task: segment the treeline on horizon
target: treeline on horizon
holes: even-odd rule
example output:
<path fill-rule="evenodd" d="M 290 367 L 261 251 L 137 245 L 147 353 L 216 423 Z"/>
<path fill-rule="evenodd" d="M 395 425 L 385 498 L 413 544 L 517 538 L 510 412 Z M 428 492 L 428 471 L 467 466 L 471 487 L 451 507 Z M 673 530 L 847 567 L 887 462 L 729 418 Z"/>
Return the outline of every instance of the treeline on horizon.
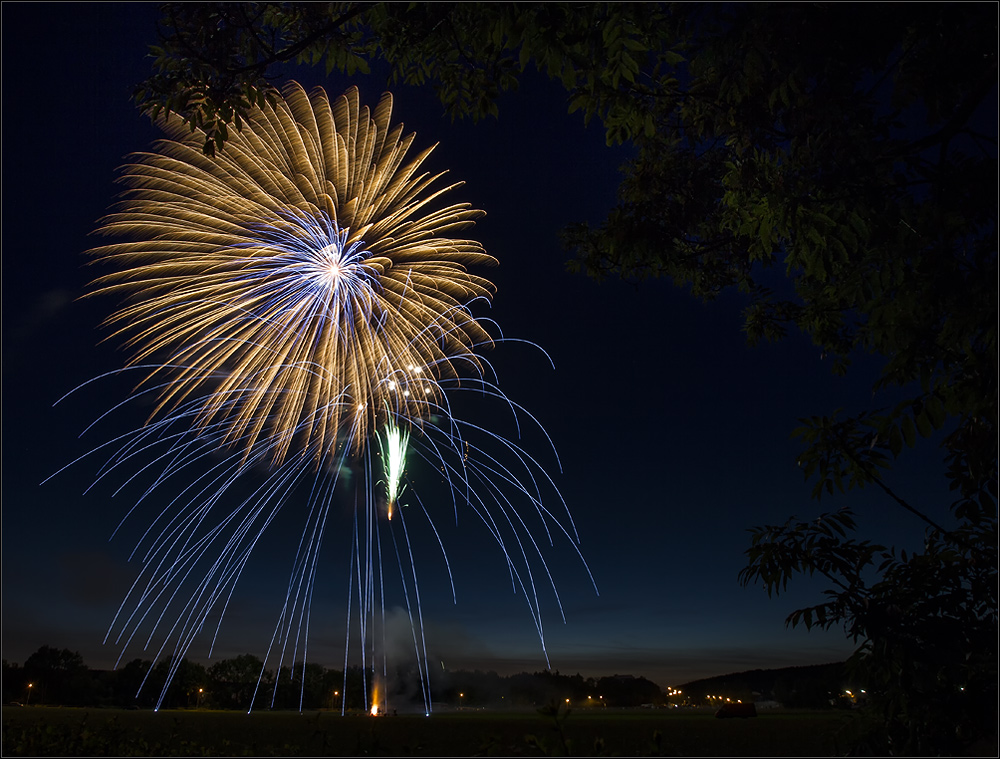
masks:
<path fill-rule="evenodd" d="M 775 670 L 756 670 L 699 680 L 678 687 L 680 692 L 666 691 L 642 676 L 623 675 L 595 678 L 545 671 L 502 676 L 493 671 L 435 671 L 430 684 L 432 704 L 455 708 L 540 707 L 554 702 L 572 707 L 621 708 L 649 705 L 712 705 L 721 695 L 735 700 L 775 700 L 788 707 L 824 708 L 845 688 L 845 664 L 837 663 Z M 208 667 L 182 658 L 159 707 L 166 708 L 261 709 L 331 709 L 364 710 L 373 685 L 371 674 L 351 666 L 346 672 L 311 663 L 266 670 L 257 656 L 246 654 L 218 661 Z M 170 661 L 132 660 L 115 670 L 88 669 L 80 653 L 43 645 L 21 665 L 3 660 L 3 703 L 89 707 L 156 708 L 170 669 Z M 404 712 L 423 707 L 423 692 L 416 666 L 398 668 L 386 678 L 378 677 L 379 701 Z"/>

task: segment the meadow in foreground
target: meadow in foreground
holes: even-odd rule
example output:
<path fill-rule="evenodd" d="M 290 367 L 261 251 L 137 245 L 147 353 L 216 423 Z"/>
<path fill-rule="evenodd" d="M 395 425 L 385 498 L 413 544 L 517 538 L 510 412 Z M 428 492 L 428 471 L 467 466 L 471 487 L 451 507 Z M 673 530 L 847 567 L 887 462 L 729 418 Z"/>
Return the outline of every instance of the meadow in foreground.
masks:
<path fill-rule="evenodd" d="M 359 714 L 343 716 L 329 712 L 260 712 L 251 714 L 202 710 L 136 711 L 32 707 L 3 709 L 3 752 L 5 756 L 104 755 L 133 756 L 356 756 L 360 755 L 501 756 L 575 755 L 580 756 L 810 756 L 835 755 L 837 734 L 851 717 L 843 712 L 774 711 L 746 720 L 717 720 L 709 710 L 605 710 L 555 711 L 550 708 L 537 712 L 481 711 L 436 713 L 429 717 L 412 714 L 374 718 Z"/>

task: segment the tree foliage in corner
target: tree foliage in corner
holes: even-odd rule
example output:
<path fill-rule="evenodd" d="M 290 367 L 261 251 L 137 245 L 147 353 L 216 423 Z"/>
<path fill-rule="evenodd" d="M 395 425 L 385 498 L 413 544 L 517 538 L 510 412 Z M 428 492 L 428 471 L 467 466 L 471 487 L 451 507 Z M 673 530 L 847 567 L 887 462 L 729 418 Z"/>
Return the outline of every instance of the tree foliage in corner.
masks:
<path fill-rule="evenodd" d="M 608 126 L 609 141 L 630 138 L 638 128 L 653 134 L 651 116 L 636 110 L 629 91 L 661 39 L 650 31 L 670 22 L 669 13 L 657 4 L 551 3 L 165 3 L 158 44 L 151 46 L 155 73 L 136 88 L 135 98 L 141 109 L 154 118 L 173 112 L 206 134 L 205 152 L 211 154 L 224 145 L 231 127 L 239 129 L 248 112 L 274 94 L 269 73 L 276 64 L 291 62 L 325 66 L 326 72 L 367 73 L 373 60 L 388 63 L 393 83 L 434 86 L 448 116 L 480 118 L 497 114 L 496 99 L 501 92 L 517 88 L 518 75 L 530 64 L 563 83 L 573 96 L 572 109 L 583 109 L 588 119 L 598 114 Z"/>
<path fill-rule="evenodd" d="M 878 717 L 859 748 L 880 753 L 955 753 L 996 732 L 997 638 L 997 6 L 993 4 L 750 4 L 502 3 L 496 4 L 210 3 L 166 5 L 153 76 L 137 89 L 137 102 L 154 117 L 170 111 L 206 132 L 206 152 L 224 148 L 226 137 L 269 92 L 268 67 L 289 60 L 353 74 L 383 60 L 398 83 L 433 86 L 451 117 L 496 115 L 496 99 L 531 65 L 566 87 L 568 109 L 603 122 L 609 143 L 630 142 L 636 157 L 625 166 L 617 205 L 598 229 L 579 224 L 564 232 L 574 268 L 595 277 L 667 277 L 706 300 L 731 287 L 746 294 L 745 329 L 751 342 L 782 339 L 791 329 L 807 333 L 835 372 L 845 373 L 856 356 L 872 353 L 884 359 L 872 398 L 894 395 L 898 403 L 803 420 L 801 465 L 816 498 L 871 486 L 928 526 L 924 550 L 911 554 L 857 540 L 850 510 L 756 529 L 741 580 L 780 594 L 798 574 L 821 574 L 831 582 L 825 602 L 790 615 L 789 625 L 842 626 L 860 645 L 851 660 L 871 695 L 870 713 Z M 939 442 L 944 476 L 955 493 L 947 521 L 926 515 L 886 481 L 885 474 L 910 448 Z"/>

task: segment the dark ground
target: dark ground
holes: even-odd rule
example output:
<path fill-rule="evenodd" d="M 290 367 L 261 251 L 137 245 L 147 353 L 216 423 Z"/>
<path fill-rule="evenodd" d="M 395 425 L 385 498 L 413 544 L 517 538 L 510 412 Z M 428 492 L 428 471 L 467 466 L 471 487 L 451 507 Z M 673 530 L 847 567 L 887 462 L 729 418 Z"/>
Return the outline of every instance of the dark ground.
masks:
<path fill-rule="evenodd" d="M 853 717 L 845 712 L 768 711 L 753 719 L 716 720 L 710 710 L 579 710 L 554 718 L 536 713 L 479 711 L 374 718 L 325 712 L 262 712 L 249 715 L 235 712 L 181 710 L 137 711 L 35 707 L 3 708 L 3 756 L 103 755 L 136 756 L 216 755 L 301 756 L 414 755 L 437 756 L 501 755 L 748 756 L 825 756 L 836 755 L 836 735 Z"/>

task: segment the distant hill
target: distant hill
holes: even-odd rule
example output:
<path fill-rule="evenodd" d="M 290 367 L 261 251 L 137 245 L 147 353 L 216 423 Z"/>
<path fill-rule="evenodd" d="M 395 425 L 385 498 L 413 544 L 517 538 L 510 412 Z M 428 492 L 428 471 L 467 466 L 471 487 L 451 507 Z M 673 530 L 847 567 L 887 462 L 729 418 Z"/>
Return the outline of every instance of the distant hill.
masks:
<path fill-rule="evenodd" d="M 844 662 L 763 670 L 759 669 L 717 676 L 693 681 L 680 686 L 685 695 L 695 699 L 701 699 L 710 695 L 720 695 L 734 699 L 751 700 L 773 700 L 790 707 L 823 707 L 829 705 L 829 699 L 851 687 Z"/>

